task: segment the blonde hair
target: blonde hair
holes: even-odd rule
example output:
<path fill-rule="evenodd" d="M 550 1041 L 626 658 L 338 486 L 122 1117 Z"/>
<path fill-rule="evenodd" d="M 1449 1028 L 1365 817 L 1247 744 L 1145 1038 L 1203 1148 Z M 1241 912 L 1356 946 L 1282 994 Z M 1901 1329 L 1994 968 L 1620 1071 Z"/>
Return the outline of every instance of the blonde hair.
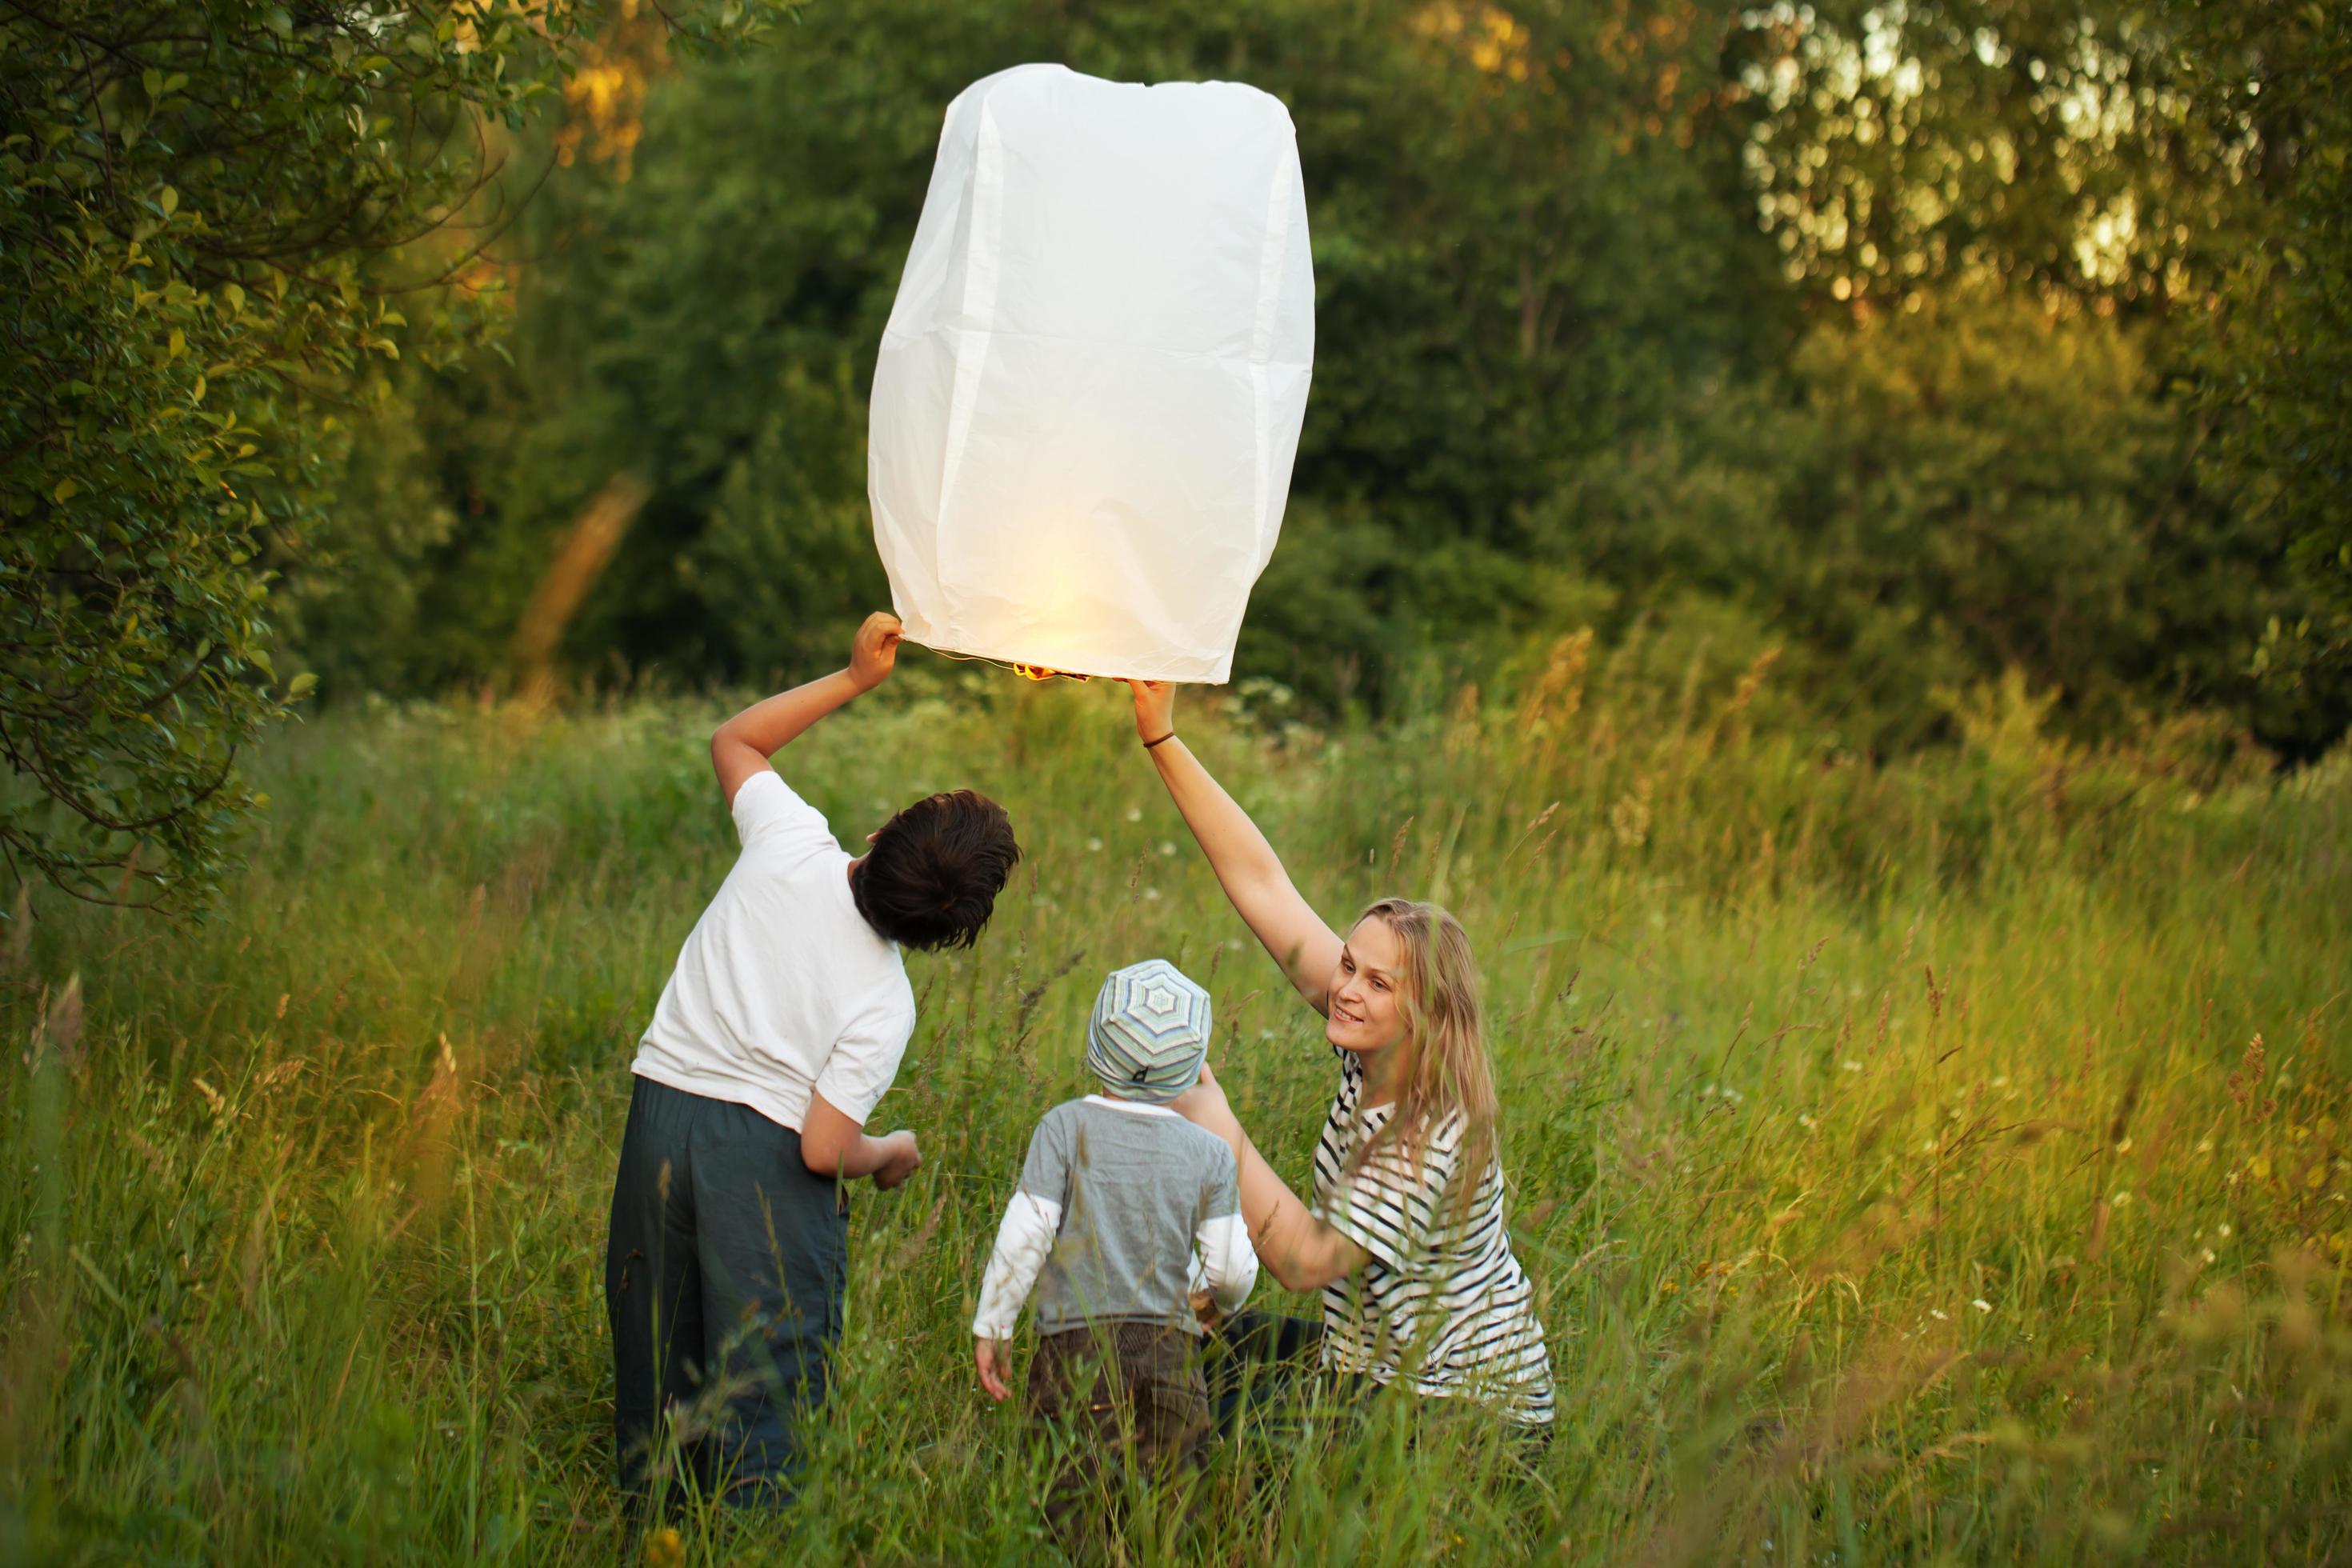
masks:
<path fill-rule="evenodd" d="M 1409 1052 L 1396 1082 L 1395 1111 L 1349 1163 L 1356 1169 L 1384 1146 L 1396 1142 L 1416 1163 L 1423 1146 L 1456 1113 L 1463 1119 L 1454 1205 L 1466 1212 L 1496 1151 L 1497 1106 L 1492 1066 L 1484 1029 L 1475 965 L 1467 934 L 1454 915 L 1435 903 L 1390 897 L 1369 905 L 1358 921 L 1378 918 L 1394 933 L 1404 954 L 1399 1006 L 1406 1032 L 1396 1048 Z"/>

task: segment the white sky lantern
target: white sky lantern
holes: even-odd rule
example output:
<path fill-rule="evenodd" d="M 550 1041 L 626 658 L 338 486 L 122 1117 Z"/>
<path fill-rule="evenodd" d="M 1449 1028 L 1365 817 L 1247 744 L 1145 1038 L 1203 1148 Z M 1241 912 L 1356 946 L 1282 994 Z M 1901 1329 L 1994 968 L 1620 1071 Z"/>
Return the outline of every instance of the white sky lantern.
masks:
<path fill-rule="evenodd" d="M 879 353 L 871 404 L 869 486 L 877 543 L 908 636 L 928 647 L 1069 673 L 1222 683 L 1252 586 L 1275 549 L 1307 394 L 1313 347 L 1313 282 L 1303 188 L 1291 120 L 1279 100 L 1234 83 L 1119 84 L 1034 64 L 977 81 L 950 105 L 928 195 Z"/>

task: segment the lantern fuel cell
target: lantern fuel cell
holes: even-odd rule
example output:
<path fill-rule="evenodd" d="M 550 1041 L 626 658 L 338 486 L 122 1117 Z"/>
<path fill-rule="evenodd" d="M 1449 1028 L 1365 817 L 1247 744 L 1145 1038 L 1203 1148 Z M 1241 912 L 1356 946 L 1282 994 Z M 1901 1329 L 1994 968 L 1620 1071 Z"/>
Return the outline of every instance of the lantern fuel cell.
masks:
<path fill-rule="evenodd" d="M 877 544 L 908 637 L 940 650 L 1095 676 L 1223 683 L 1250 592 L 1276 542 L 1307 394 L 1313 348 L 1313 281 L 1303 186 L 1289 113 L 1272 95 L 1235 83 L 1119 84 L 1034 64 L 979 80 L 950 105 L 924 207 L 878 355 L 870 410 L 869 488 Z"/>

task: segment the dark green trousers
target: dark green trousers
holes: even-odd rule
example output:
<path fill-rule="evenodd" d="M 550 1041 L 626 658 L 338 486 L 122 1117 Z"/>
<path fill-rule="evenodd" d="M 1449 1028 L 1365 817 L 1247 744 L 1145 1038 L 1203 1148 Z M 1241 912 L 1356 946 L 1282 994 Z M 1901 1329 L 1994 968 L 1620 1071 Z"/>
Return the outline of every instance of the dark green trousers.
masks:
<path fill-rule="evenodd" d="M 604 1290 L 614 1357 L 614 1430 L 619 1481 L 627 1492 L 646 1490 L 668 1426 L 697 1486 L 740 1501 L 784 1500 L 802 1456 L 800 1429 L 825 1397 L 831 1352 L 841 1329 L 846 1273 L 846 1216 L 835 1182 L 809 1173 L 802 1161 L 799 1134 L 740 1104 L 703 1098 L 635 1078 L 611 1206 Z"/>

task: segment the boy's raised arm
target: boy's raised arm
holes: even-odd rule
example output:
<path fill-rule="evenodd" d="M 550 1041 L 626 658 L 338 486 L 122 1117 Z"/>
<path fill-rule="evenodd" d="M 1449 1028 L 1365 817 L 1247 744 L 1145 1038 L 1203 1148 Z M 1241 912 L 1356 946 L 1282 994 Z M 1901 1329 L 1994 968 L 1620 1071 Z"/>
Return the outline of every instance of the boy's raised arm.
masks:
<path fill-rule="evenodd" d="M 856 635 L 849 667 L 755 703 L 721 723 L 710 741 L 712 760 L 725 802 L 731 809 L 737 792 L 748 778 L 769 767 L 769 758 L 818 721 L 852 699 L 878 685 L 891 674 L 903 632 L 896 616 L 885 611 L 869 614 Z"/>

